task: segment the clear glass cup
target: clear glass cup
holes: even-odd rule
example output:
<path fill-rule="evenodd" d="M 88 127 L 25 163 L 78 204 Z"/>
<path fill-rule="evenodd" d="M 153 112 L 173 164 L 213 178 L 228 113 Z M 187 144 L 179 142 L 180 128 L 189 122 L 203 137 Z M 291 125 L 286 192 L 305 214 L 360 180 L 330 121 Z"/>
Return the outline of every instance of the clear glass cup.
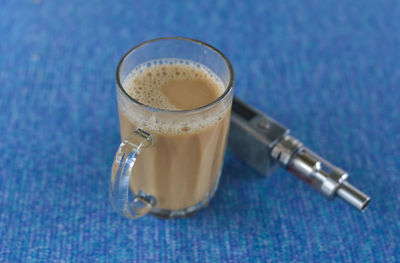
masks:
<path fill-rule="evenodd" d="M 117 152 L 112 166 L 110 196 L 112 206 L 119 214 L 128 218 L 138 218 L 148 213 L 163 218 L 187 217 L 207 205 L 217 189 L 226 148 L 226 141 L 229 127 L 233 93 L 234 74 L 232 66 L 227 58 L 215 48 L 203 42 L 191 39 L 175 37 L 167 37 L 145 42 L 133 48 L 121 59 L 116 72 L 116 88 L 122 141 Z M 144 63 L 161 63 L 167 59 L 173 59 L 178 63 L 188 60 L 199 63 L 207 67 L 222 80 L 224 87 L 224 93 L 215 100 L 208 104 L 191 110 L 162 110 L 145 105 L 132 98 L 124 88 L 123 84 L 125 79 L 134 68 Z M 179 134 L 172 134 L 164 127 L 172 127 L 186 123 L 190 126 L 192 122 L 208 124 L 215 123 L 204 128 L 191 132 L 186 130 Z"/>

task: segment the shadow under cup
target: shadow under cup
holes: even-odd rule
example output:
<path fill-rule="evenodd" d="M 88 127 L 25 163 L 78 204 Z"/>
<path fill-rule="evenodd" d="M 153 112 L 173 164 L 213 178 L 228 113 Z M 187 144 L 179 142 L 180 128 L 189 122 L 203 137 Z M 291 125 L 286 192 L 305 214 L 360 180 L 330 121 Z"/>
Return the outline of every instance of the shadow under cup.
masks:
<path fill-rule="evenodd" d="M 232 66 L 226 57 L 216 49 L 205 43 L 191 39 L 179 38 L 162 38 L 142 43 L 131 50 L 122 58 L 118 66 L 116 75 L 118 107 L 122 142 L 116 154 L 112 169 L 110 196 L 113 207 L 120 214 L 128 218 L 137 218 L 148 213 L 163 218 L 172 218 L 189 216 L 206 205 L 213 196 L 217 188 L 221 172 L 230 122 L 230 112 L 232 103 L 234 75 Z M 184 110 L 178 111 L 162 110 L 142 104 L 131 97 L 123 87 L 124 81 L 127 77 L 138 65 L 156 63 L 166 63 L 166 58 L 169 62 L 178 63 L 184 63 L 189 60 L 205 66 L 222 80 L 224 87 L 224 93 L 215 100 L 208 104 L 192 110 Z M 184 127 L 181 132 L 177 131 L 176 127 Z"/>

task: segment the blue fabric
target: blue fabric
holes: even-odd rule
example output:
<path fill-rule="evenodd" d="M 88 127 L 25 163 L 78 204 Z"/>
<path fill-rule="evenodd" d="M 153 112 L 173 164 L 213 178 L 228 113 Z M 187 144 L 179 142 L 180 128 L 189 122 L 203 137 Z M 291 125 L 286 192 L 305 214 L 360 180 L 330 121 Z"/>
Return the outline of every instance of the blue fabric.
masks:
<path fill-rule="evenodd" d="M 103 262 L 396 262 L 400 254 L 400 108 L 400 36 L 399 25 L 400 5 L 398 1 L 169 1 L 21 1 L 1 0 L 0 8 L 0 262 Z M 110 165 L 120 140 L 114 84 L 115 69 L 121 56 L 137 43 L 161 36 L 184 36 L 203 40 L 223 51 L 234 65 L 236 76 L 235 94 L 273 117 L 292 129 L 292 133 L 321 155 L 349 172 L 351 182 L 371 196 L 372 201 L 366 213 L 360 213 L 339 200 L 329 202 L 283 169 L 268 178 L 261 177 L 227 152 L 220 187 L 210 205 L 191 218 L 165 221 L 149 216 L 133 221 L 119 217 L 110 207 L 108 195 Z"/>

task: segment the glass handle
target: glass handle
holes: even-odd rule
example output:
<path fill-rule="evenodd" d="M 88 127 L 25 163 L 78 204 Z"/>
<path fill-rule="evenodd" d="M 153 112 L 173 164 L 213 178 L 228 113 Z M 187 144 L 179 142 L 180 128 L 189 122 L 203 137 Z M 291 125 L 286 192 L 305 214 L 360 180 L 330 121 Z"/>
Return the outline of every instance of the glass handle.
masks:
<path fill-rule="evenodd" d="M 130 181 L 132 174 L 132 170 L 136 160 L 142 149 L 152 145 L 152 138 L 150 134 L 140 129 L 137 129 L 126 138 L 123 141 L 120 145 L 115 157 L 111 174 L 111 178 L 110 197 L 112 206 L 116 212 L 123 216 L 131 219 L 140 217 L 150 212 L 156 203 L 156 199 L 152 196 L 140 190 L 135 194 L 129 190 Z"/>

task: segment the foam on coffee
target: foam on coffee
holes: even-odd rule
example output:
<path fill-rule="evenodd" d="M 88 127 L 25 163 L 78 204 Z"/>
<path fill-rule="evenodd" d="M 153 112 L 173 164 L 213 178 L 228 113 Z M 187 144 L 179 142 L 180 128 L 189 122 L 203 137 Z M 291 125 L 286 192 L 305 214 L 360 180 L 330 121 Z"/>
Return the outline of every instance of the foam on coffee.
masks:
<path fill-rule="evenodd" d="M 141 103 L 157 109 L 172 111 L 178 111 L 190 109 L 171 101 L 163 90 L 168 86 L 179 85 L 179 81 L 192 81 L 194 86 L 197 85 L 207 86 L 212 95 L 210 98 L 205 98 L 206 103 L 197 106 L 203 106 L 218 98 L 224 91 L 224 85 L 221 79 L 217 76 L 208 68 L 201 64 L 189 60 L 167 59 L 161 60 L 154 60 L 140 65 L 135 68 L 122 83 L 125 90 L 130 96 Z M 132 114 L 128 109 L 124 112 L 132 122 L 138 124 L 144 129 L 164 133 L 178 134 L 187 133 L 193 133 L 214 125 L 224 117 L 228 109 L 223 108 L 219 111 L 205 112 L 201 119 L 193 117 L 189 119 L 185 117 L 171 121 L 162 121 L 152 116 L 140 116 L 140 114 Z"/>

